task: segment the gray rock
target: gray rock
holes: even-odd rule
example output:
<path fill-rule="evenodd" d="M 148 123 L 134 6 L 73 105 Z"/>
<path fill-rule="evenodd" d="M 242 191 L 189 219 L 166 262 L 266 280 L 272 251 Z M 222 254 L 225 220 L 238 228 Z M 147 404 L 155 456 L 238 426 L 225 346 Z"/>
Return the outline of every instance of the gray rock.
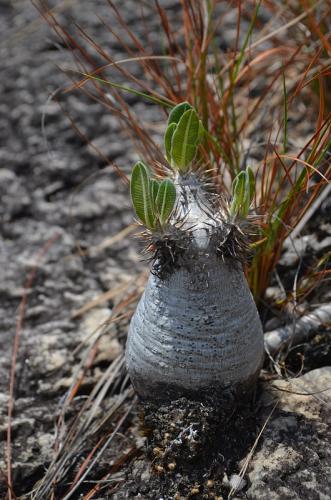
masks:
<path fill-rule="evenodd" d="M 293 239 L 290 236 L 286 241 L 284 247 L 285 250 L 280 259 L 279 262 L 280 265 L 291 268 L 297 265 L 302 257 L 308 252 L 310 248 L 317 250 L 319 245 L 316 235 L 307 235 Z"/>
<path fill-rule="evenodd" d="M 1 202 L 0 207 L 0 221 L 6 222 L 25 212 L 29 206 L 31 201 L 26 189 L 22 182 L 14 172 L 6 168 L 0 168 L 0 198 Z"/>
<path fill-rule="evenodd" d="M 278 380 L 270 384 L 264 395 L 265 411 L 265 417 L 267 417 L 277 397 L 279 402 L 274 414 L 263 433 L 258 449 L 249 466 L 248 478 L 250 482 L 246 497 L 252 500 L 288 500 L 305 498 L 315 500 L 330 500 L 331 482 L 331 452 L 329 444 L 330 437 L 330 417 L 328 408 L 331 402 L 331 366 L 311 371 L 303 376 L 288 382 Z"/>

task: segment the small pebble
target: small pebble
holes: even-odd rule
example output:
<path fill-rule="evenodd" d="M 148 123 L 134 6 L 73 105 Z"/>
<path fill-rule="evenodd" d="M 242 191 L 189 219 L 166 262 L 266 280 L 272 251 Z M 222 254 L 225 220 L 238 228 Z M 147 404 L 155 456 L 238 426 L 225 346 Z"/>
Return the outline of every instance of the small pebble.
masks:
<path fill-rule="evenodd" d="M 230 486 L 236 490 L 234 491 L 238 491 L 242 490 L 245 487 L 246 483 L 246 481 L 236 474 L 234 474 L 230 477 L 229 484 L 232 485 Z"/>

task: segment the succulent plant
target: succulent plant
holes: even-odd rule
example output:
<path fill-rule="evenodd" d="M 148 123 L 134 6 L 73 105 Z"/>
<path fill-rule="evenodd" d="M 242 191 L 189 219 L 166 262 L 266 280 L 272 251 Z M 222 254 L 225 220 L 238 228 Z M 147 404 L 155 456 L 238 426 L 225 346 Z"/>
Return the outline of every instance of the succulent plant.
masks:
<path fill-rule="evenodd" d="M 149 231 L 154 255 L 154 260 L 146 288 L 131 321 L 126 350 L 127 368 L 134 387 L 142 399 L 165 401 L 184 396 L 198 400 L 211 396 L 227 399 L 250 394 L 254 387 L 263 359 L 263 331 L 256 307 L 243 271 L 243 262 L 247 248 L 244 232 L 237 222 L 247 216 L 254 191 L 254 175 L 249 168 L 239 173 L 232 185 L 232 200 L 229 206 L 217 195 L 210 192 L 201 176 L 195 169 L 198 149 L 205 130 L 195 110 L 186 102 L 175 107 L 170 114 L 165 135 L 166 156 L 173 173 L 173 180 L 167 179 L 159 183 L 151 177 L 148 167 L 140 162 L 134 167 L 131 182 L 132 199 L 136 214 Z"/>

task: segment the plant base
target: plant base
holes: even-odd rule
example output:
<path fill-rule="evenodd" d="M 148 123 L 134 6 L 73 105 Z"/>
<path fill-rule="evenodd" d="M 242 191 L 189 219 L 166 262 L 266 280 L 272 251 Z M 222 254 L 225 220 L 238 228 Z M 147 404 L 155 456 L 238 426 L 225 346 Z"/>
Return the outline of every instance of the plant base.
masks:
<path fill-rule="evenodd" d="M 180 497 L 187 498 L 204 494 L 204 498 L 216 498 L 212 495 L 227 494 L 231 488 L 226 482 L 226 478 L 238 473 L 238 463 L 248 452 L 254 442 L 259 426 L 258 418 L 256 412 L 256 406 L 246 401 L 233 406 L 230 411 L 229 406 L 225 407 L 216 401 L 199 402 L 183 397 L 166 404 L 158 405 L 144 401 L 141 410 L 141 427 L 147 438 L 147 454 L 154 472 L 151 477 L 151 482 L 158 481 L 163 485 L 165 493 Z"/>

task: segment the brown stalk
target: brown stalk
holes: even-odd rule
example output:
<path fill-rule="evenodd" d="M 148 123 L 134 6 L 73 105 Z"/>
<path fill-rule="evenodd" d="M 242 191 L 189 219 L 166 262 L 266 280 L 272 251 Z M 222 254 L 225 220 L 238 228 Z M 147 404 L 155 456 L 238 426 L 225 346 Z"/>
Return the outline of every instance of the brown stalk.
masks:
<path fill-rule="evenodd" d="M 138 37 L 128 27 L 116 6 L 115 6 L 111 0 L 107 0 L 112 9 L 116 16 L 116 18 L 120 25 L 128 35 L 133 42 L 139 54 L 149 55 L 145 50 L 144 45 L 140 41 Z M 151 63 L 148 67 L 148 72 L 150 72 L 152 77 L 160 86 L 164 90 L 166 97 L 167 95 L 172 101 L 174 97 L 171 93 L 172 86 L 163 73 L 160 77 L 160 71 L 156 64 Z M 132 51 L 124 41 L 117 34 L 115 36 L 118 40 L 123 46 L 128 54 L 134 55 Z M 109 27 L 110 32 L 114 35 L 114 29 Z M 146 71 L 146 64 L 142 60 L 142 64 Z"/>
<path fill-rule="evenodd" d="M 185 61 L 185 55 L 180 46 L 177 42 L 170 28 L 169 22 L 166 14 L 164 9 L 160 5 L 158 0 L 155 0 L 155 4 L 160 18 L 163 31 L 166 35 L 168 43 L 169 52 L 170 56 L 175 57 L 176 52 L 180 56 L 181 60 Z M 178 70 L 177 64 L 173 60 L 171 63 L 174 76 L 179 95 L 183 94 L 182 93 L 182 84 L 180 74 Z"/>

